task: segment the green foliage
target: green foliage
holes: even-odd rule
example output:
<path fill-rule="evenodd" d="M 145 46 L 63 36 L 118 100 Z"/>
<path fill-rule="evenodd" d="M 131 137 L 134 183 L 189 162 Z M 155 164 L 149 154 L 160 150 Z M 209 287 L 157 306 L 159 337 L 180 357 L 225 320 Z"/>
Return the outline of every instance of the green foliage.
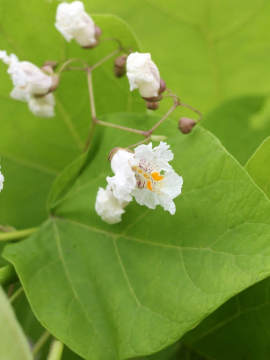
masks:
<path fill-rule="evenodd" d="M 53 216 L 42 226 L 41 230 L 26 241 L 6 247 L 5 257 L 13 263 L 25 289 L 36 316 L 52 333 L 86 359 L 121 359 L 152 353 L 174 342 L 211 312 L 233 295 L 268 275 L 270 271 L 269 252 L 270 229 L 269 224 L 270 205 L 262 192 L 258 190 L 245 172 L 212 135 L 200 127 L 188 136 L 178 134 L 168 140 L 176 157 L 173 165 L 177 172 L 184 176 L 184 193 L 176 200 L 177 212 L 174 217 L 160 209 L 153 211 L 132 203 L 128 207 L 123 222 L 113 226 L 104 224 L 93 210 L 97 189 L 105 183 L 105 176 L 111 172 L 106 156 L 113 146 L 125 146 L 133 140 L 124 133 L 106 128 L 101 145 L 93 161 L 89 164 L 53 211 Z M 126 125 L 136 127 L 145 120 L 154 122 L 154 118 L 137 117 L 134 122 L 132 114 L 126 114 Z M 114 122 L 118 115 L 106 115 L 105 120 Z"/>
<path fill-rule="evenodd" d="M 17 321 L 11 306 L 1 287 L 0 290 L 0 358 L 7 360 L 33 360 L 27 340 L 24 336 L 20 326 Z"/>
<path fill-rule="evenodd" d="M 269 27 L 270 5 L 268 1 L 260 0 L 256 2 L 249 0 L 223 0 L 219 1 L 199 0 L 172 0 L 168 1 L 158 0 L 119 0 L 112 2 L 105 0 L 84 0 L 91 12 L 102 12 L 107 11 L 119 15 L 131 24 L 138 35 L 144 51 L 151 52 L 161 71 L 162 76 L 167 82 L 169 87 L 176 91 L 185 102 L 192 103 L 203 111 L 207 111 L 225 100 L 239 95 L 268 93 L 270 88 L 269 58 L 270 54 L 269 41 Z"/>
<path fill-rule="evenodd" d="M 0 63 L 0 104 L 1 110 L 0 153 L 1 165 L 6 177 L 6 185 L 4 190 L 1 194 L 0 216 L 1 224 L 10 224 L 19 228 L 37 225 L 46 218 L 46 202 L 49 191 L 54 179 L 64 167 L 82 153 L 90 124 L 90 114 L 86 76 L 83 72 L 67 72 L 62 75 L 60 86 L 56 93 L 56 117 L 51 119 L 39 119 L 30 113 L 25 103 L 16 102 L 7 96 L 12 87 L 10 79 L 6 72 L 6 66 Z M 69 58 L 81 58 L 93 64 L 99 59 L 117 48 L 117 42 L 105 41 L 94 50 L 82 50 L 75 43 L 67 44 L 63 38 L 54 27 L 55 11 L 57 3 L 51 3 L 44 1 L 29 0 L 26 7 L 25 2 L 16 0 L 2 0 L 0 6 L 0 37 L 1 47 L 17 54 L 21 60 L 29 60 L 40 66 L 47 60 L 63 61 Z M 138 95 L 131 94 L 126 79 L 116 79 L 113 75 L 113 59 L 94 72 L 94 79 L 97 113 L 102 114 L 114 111 L 143 111 L 143 102 L 138 100 Z M 124 46 L 137 50 L 137 43 L 135 37 L 125 23 L 114 16 L 106 16 L 100 15 L 95 17 L 96 23 L 102 28 L 104 37 L 113 37 L 120 38 Z"/>

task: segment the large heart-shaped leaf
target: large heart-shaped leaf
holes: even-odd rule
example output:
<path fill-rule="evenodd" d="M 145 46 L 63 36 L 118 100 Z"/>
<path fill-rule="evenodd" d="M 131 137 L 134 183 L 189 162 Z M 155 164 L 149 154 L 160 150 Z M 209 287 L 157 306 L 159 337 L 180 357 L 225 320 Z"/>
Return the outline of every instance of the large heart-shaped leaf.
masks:
<path fill-rule="evenodd" d="M 207 319 L 196 329 L 189 334 L 185 341 L 188 345 L 206 355 L 219 360 L 225 360 L 229 359 L 236 360 L 242 359 L 251 360 L 267 360 L 270 356 L 269 342 L 270 338 L 268 329 L 270 320 L 270 301 L 269 296 L 270 280 L 266 279 L 233 298 L 219 309 Z M 270 153 L 270 138 L 267 138 L 261 145 L 249 160 L 246 166 L 247 170 L 254 180 L 265 192 L 270 198 L 270 189 L 269 185 L 270 173 L 269 161 Z"/>
<path fill-rule="evenodd" d="M 11 306 L 6 296 L 0 287 L 0 358 L 4 360 L 33 360 L 29 345 L 15 316 Z"/>
<path fill-rule="evenodd" d="M 78 179 L 69 192 L 59 201 L 50 218 L 37 233 L 23 242 L 8 246 L 4 253 L 6 258 L 13 263 L 25 289 L 34 312 L 43 325 L 85 359 L 121 359 L 153 353 L 174 342 L 230 297 L 270 274 L 270 205 L 264 194 L 257 187 L 243 169 L 226 151 L 215 137 L 201 128 L 197 128 L 193 133 L 187 136 L 178 134 L 168 140 L 176 156 L 172 166 L 185 177 L 183 193 L 176 201 L 177 211 L 174 217 L 160 209 L 153 211 L 133 203 L 129 205 L 122 223 L 114 226 L 104 224 L 94 211 L 95 198 L 98 187 L 105 184 L 105 177 L 110 173 L 109 164 L 105 157 L 113 146 L 125 146 L 135 139 L 127 134 L 106 129 L 102 144 L 95 158 Z M 133 120 L 133 114 L 126 116 L 127 125 L 137 127 L 145 118 Z M 118 115 L 108 116 L 107 120 L 114 121 Z"/>
<path fill-rule="evenodd" d="M 263 0 L 255 1 L 249 0 L 227 0 L 222 1 L 194 0 L 190 1 L 182 0 L 171 0 L 166 2 L 162 0 L 128 0 L 119 0 L 112 2 L 105 0 L 85 0 L 90 10 L 102 12 L 106 10 L 121 16 L 133 26 L 141 41 L 144 51 L 150 51 L 160 68 L 162 75 L 167 82 L 169 87 L 175 89 L 182 98 L 205 111 L 210 109 L 226 99 L 243 94 L 260 94 L 264 92 L 269 92 L 270 72 L 268 61 L 270 53 L 269 21 L 270 11 L 270 2 Z"/>
<path fill-rule="evenodd" d="M 12 86 L 4 64 L 0 64 L 0 104 L 1 108 L 0 123 L 0 157 L 2 169 L 6 179 L 4 191 L 0 194 L 0 224 L 11 224 L 17 227 L 29 227 L 40 223 L 46 216 L 46 209 L 45 204 L 49 189 L 54 179 L 62 169 L 83 151 L 90 123 L 90 115 L 86 74 L 78 71 L 64 73 L 61 78 L 60 85 L 56 92 L 56 117 L 52 119 L 40 119 L 33 116 L 28 110 L 26 104 L 8 98 Z M 117 43 L 113 41 L 104 41 L 94 50 L 83 50 L 74 42 L 68 45 L 54 26 L 56 2 L 28 0 L 26 7 L 23 0 L 2 0 L 0 6 L 0 49 L 6 49 L 10 52 L 15 52 L 21 60 L 29 60 L 41 66 L 45 60 L 52 60 L 63 61 L 69 58 L 81 58 L 92 64 L 117 48 Z M 94 72 L 94 90 L 98 115 L 114 111 L 137 111 L 143 109 L 143 102 L 138 102 L 138 97 L 130 93 L 126 79 L 116 79 L 113 74 L 113 59 Z M 137 42 L 129 28 L 124 22 L 114 16 L 104 15 L 94 16 L 95 21 L 102 29 L 104 38 L 112 37 L 121 39 L 123 45 L 129 48 L 137 49 Z"/>

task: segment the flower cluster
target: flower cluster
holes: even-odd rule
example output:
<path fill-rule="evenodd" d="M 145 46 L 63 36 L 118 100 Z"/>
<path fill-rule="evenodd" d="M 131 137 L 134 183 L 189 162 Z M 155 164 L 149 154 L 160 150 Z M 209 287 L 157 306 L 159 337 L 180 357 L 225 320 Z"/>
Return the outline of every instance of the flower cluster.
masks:
<path fill-rule="evenodd" d="M 183 181 L 182 177 L 175 172 L 169 163 L 173 158 L 173 154 L 169 147 L 165 142 L 161 142 L 158 146 L 153 148 L 151 142 L 147 145 L 142 144 L 136 147 L 132 153 L 124 149 L 120 149 L 112 156 L 111 165 L 114 177 L 107 177 L 107 185 L 106 189 L 100 188 L 97 195 L 95 209 L 102 219 L 111 224 L 121 222 L 121 215 L 125 212 L 124 209 L 129 202 L 134 198 L 140 205 L 144 205 L 151 209 L 155 209 L 157 205 L 160 205 L 172 215 L 175 214 L 176 208 L 173 199 L 180 195 L 182 187 Z"/>
<path fill-rule="evenodd" d="M 10 76 L 14 87 L 10 95 L 13 98 L 28 103 L 29 109 L 37 116 L 50 117 L 54 115 L 54 107 L 55 103 L 53 94 L 49 93 L 53 85 L 53 75 L 46 73 L 33 64 L 27 61 L 20 61 L 15 54 L 7 55 L 6 51 L 0 51 L 0 58 L 8 67 L 8 73 Z"/>

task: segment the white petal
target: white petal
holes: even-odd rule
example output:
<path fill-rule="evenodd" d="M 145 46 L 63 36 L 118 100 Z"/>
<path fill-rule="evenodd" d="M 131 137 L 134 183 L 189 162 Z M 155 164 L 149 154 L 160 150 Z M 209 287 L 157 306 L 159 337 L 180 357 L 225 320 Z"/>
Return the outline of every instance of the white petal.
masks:
<path fill-rule="evenodd" d="M 136 52 L 130 54 L 127 59 L 127 76 L 129 80 L 130 86 L 131 91 L 138 88 L 140 93 L 142 97 L 153 97 L 157 96 L 160 88 L 160 77 L 158 68 L 155 64 L 151 59 L 151 55 L 148 53 L 142 53 Z"/>
<path fill-rule="evenodd" d="M 28 102 L 30 98 L 30 96 L 28 92 L 25 88 L 17 86 L 18 87 L 14 87 L 10 94 L 10 95 L 13 99 L 25 102 Z"/>
<path fill-rule="evenodd" d="M 119 149 L 114 155 L 111 161 L 111 166 L 113 171 L 115 175 L 112 177 L 107 177 L 107 183 L 111 186 L 114 196 L 120 201 L 124 201 L 128 202 L 132 200 L 131 192 L 135 189 L 136 185 L 136 180 L 135 175 L 132 169 L 134 162 L 134 155 L 127 151 Z"/>
<path fill-rule="evenodd" d="M 124 206 L 114 197 L 112 192 L 108 185 L 106 189 L 100 188 L 99 189 L 97 195 L 95 206 L 95 209 L 98 214 L 102 219 L 104 221 L 110 224 L 114 224 L 120 222 L 122 214 L 125 212 L 123 208 Z"/>
<path fill-rule="evenodd" d="M 31 97 L 28 103 L 29 108 L 32 113 L 37 116 L 42 117 L 53 117 L 54 115 L 54 110 L 55 102 L 53 94 L 52 95 L 51 93 L 41 97 Z"/>
<path fill-rule="evenodd" d="M 136 188 L 132 193 L 132 194 L 137 202 L 141 205 L 144 205 L 151 209 L 155 209 L 156 207 L 159 203 L 156 193 L 150 191 L 146 189 L 140 189 Z"/>
<path fill-rule="evenodd" d="M 183 183 L 183 178 L 177 174 L 174 170 L 172 170 L 165 173 L 164 178 L 162 182 L 162 185 L 161 192 L 167 195 L 172 199 L 173 199 L 181 194 L 182 187 Z"/>

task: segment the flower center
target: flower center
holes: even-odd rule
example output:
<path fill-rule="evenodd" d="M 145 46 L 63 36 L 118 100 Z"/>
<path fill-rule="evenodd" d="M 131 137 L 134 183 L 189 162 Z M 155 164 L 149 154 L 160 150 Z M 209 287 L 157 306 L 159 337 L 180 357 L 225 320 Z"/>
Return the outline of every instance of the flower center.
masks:
<path fill-rule="evenodd" d="M 142 166 L 141 164 L 138 166 L 133 166 L 132 169 L 135 173 L 135 175 L 137 182 L 137 187 L 140 189 L 147 189 L 150 191 L 155 191 L 155 188 L 158 182 L 162 181 L 164 178 L 163 174 L 162 176 L 158 171 L 152 171 L 152 169 L 148 167 Z"/>

